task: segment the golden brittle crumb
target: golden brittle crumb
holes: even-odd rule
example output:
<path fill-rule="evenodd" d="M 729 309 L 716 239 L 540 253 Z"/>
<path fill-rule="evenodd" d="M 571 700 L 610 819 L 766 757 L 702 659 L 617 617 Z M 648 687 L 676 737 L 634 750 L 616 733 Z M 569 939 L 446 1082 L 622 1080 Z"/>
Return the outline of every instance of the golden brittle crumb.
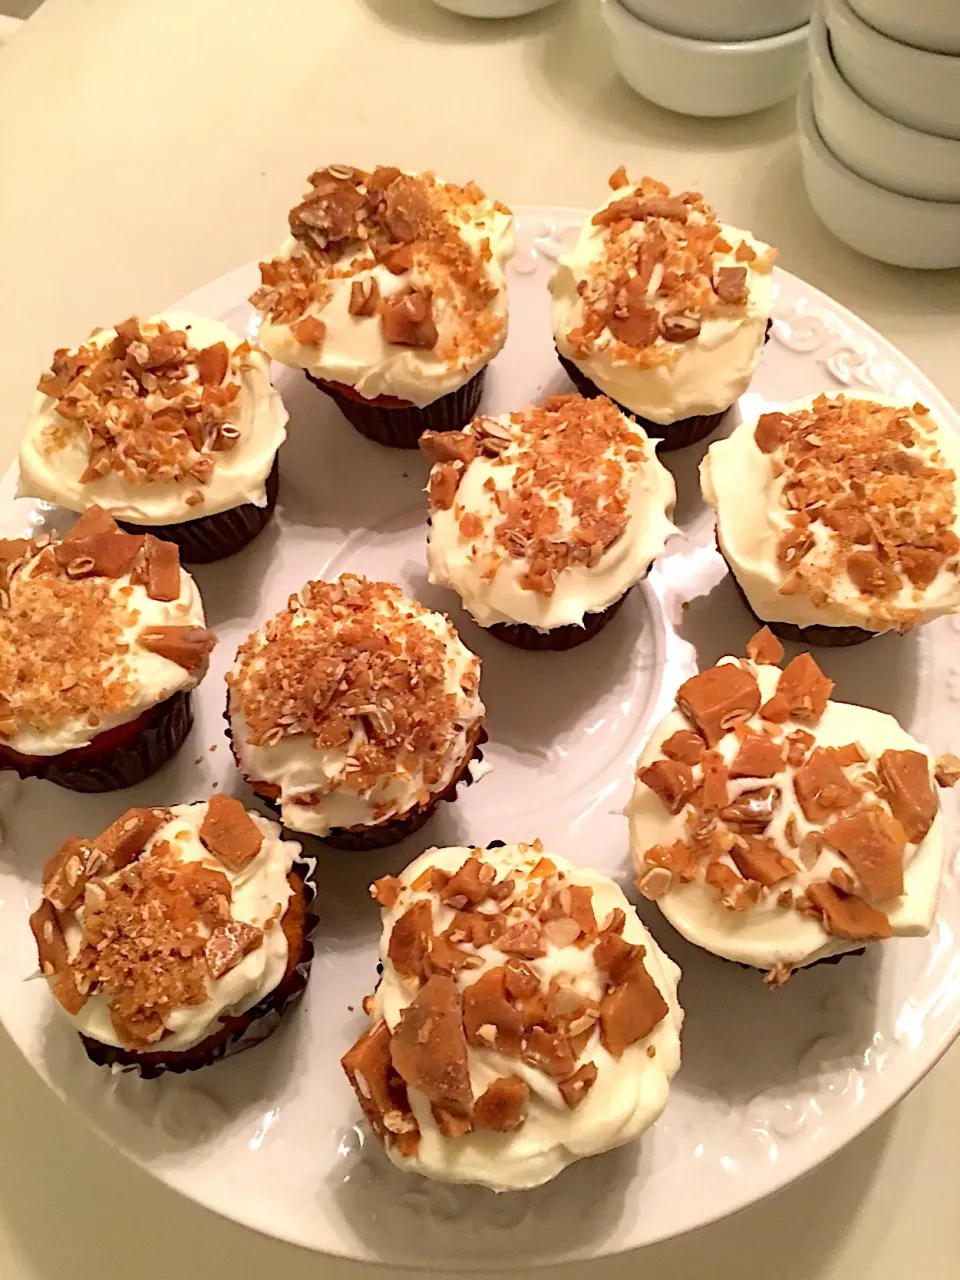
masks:
<path fill-rule="evenodd" d="M 243 344 L 231 353 L 222 341 L 200 350 L 192 346 L 185 330 L 173 330 L 163 321 L 142 324 L 135 317 L 118 324 L 115 338 L 104 344 L 91 339 L 75 351 L 57 350 L 50 371 L 41 377 L 37 388 L 55 401 L 56 417 L 44 432 L 46 450 L 52 453 L 78 441 L 87 452 L 87 464 L 80 483 L 89 483 L 114 473 L 131 485 L 187 481 L 204 485 L 213 474 L 217 454 L 232 449 L 239 438 L 237 360 L 250 348 Z"/>
<path fill-rule="evenodd" d="M 820 395 L 809 410 L 761 415 L 754 433 L 758 447 L 769 456 L 780 481 L 780 503 L 788 521 L 778 546 L 778 561 L 787 575 L 781 593 L 806 595 L 817 605 L 834 599 L 838 580 L 850 584 L 869 604 L 871 620 L 878 626 L 914 624 L 926 589 L 943 569 L 956 571 L 960 562 L 960 539 L 952 528 L 957 520 L 956 477 L 938 450 L 935 427 L 923 405 L 892 407 L 862 399 Z"/>

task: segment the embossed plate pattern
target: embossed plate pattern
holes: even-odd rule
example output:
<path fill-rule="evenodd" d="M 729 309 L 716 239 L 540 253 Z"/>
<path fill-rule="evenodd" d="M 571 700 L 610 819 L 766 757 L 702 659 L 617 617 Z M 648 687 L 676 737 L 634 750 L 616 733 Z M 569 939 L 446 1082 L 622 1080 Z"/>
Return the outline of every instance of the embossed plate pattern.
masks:
<path fill-rule="evenodd" d="M 740 652 L 752 628 L 712 546 L 712 518 L 699 499 L 695 473 L 704 445 L 666 456 L 679 485 L 678 536 L 611 626 L 587 645 L 565 654 L 528 654 L 498 643 L 466 619 L 453 596 L 429 587 L 423 566 L 425 459 L 380 448 L 360 437 L 300 375 L 283 369 L 278 382 L 291 413 L 290 437 L 281 454 L 281 506 L 275 523 L 248 549 L 228 562 L 196 569 L 211 625 L 222 638 L 198 698 L 197 726 L 177 759 L 155 779 L 123 795 L 80 797 L 34 781 L 16 787 L 0 776 L 5 843 L 0 849 L 0 1018 L 38 1073 L 117 1147 L 173 1188 L 249 1226 L 326 1253 L 450 1270 L 596 1257 L 680 1233 L 749 1204 L 811 1169 L 875 1120 L 927 1072 L 960 1030 L 960 892 L 952 840 L 939 918 L 929 939 L 892 942 L 865 957 L 799 974 L 781 991 L 769 992 L 755 975 L 690 948 L 644 903 L 640 909 L 660 941 L 683 968 L 684 1060 L 667 1112 L 642 1141 L 575 1166 L 546 1188 L 510 1195 L 436 1185 L 397 1173 L 363 1129 L 337 1059 L 363 1026 L 360 999 L 374 985 L 378 918 L 365 887 L 376 875 L 398 869 L 425 845 L 541 837 L 549 847 L 629 882 L 626 823 L 620 815 L 646 730 L 669 705 L 679 680 L 726 652 Z M 231 767 L 222 727 L 223 675 L 239 640 L 310 576 L 326 576 L 347 568 L 396 581 L 428 604 L 450 610 L 467 644 L 481 653 L 493 772 L 402 847 L 370 854 L 319 853 L 317 958 L 304 1004 L 269 1042 L 195 1075 L 149 1082 L 93 1068 L 37 980 L 27 922 L 44 856 L 69 833 L 98 831 L 126 805 L 202 799 L 216 783 L 250 800 Z M 956 423 L 953 411 L 910 363 L 848 311 L 781 271 L 773 337 L 741 409 L 746 413 L 823 389 L 870 388 L 925 401 Z M 960 621 L 953 619 L 858 649 L 820 652 L 840 698 L 890 711 L 937 751 L 948 749 L 960 699 Z M 491 368 L 485 408 L 502 411 L 569 387 L 552 352 L 546 284 L 554 257 L 571 238 L 581 215 L 569 210 L 525 209 L 519 217 L 518 254 L 511 268 L 511 340 Z M 245 328 L 257 272 L 251 265 L 210 284 L 180 304 Z M 9 533 L 68 524 L 71 518 L 34 502 L 13 500 L 13 476 L 0 485 L 0 517 Z"/>

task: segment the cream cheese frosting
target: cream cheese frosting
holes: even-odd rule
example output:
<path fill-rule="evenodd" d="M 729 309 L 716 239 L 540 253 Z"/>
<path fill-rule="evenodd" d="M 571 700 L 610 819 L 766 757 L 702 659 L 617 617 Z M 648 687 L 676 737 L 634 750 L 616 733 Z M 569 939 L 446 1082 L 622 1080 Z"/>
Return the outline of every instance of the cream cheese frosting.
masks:
<path fill-rule="evenodd" d="M 451 505 L 444 507 L 439 496 L 444 468 L 457 467 L 457 462 L 437 462 L 431 477 L 433 496 L 427 556 L 431 583 L 454 589 L 479 625 L 523 623 L 544 631 L 567 625 L 582 625 L 585 615 L 604 611 L 645 575 L 675 529 L 671 521 L 676 495 L 673 476 L 657 459 L 654 445 L 643 431 L 607 402 L 570 397 L 551 400 L 545 408 L 477 420 L 464 432 L 469 459 L 460 471 Z M 436 441 L 442 456 L 452 456 L 448 432 Z M 532 532 L 538 519 L 551 526 L 542 538 Z M 541 485 L 535 476 L 546 467 L 550 472 Z M 547 463 L 547 449 L 554 450 L 556 467 Z M 570 553 L 556 559 L 565 545 Z"/>
<path fill-rule="evenodd" d="M 291 608 L 247 639 L 228 678 L 230 723 L 234 749 L 242 771 L 255 787 L 276 800 L 286 827 L 322 837 L 334 829 L 378 824 L 406 814 L 440 796 L 460 774 L 473 751 L 485 711 L 478 692 L 480 660 L 463 645 L 449 620 L 404 596 L 397 587 L 344 575 L 335 583 L 310 583 L 291 599 Z M 283 669 L 288 661 L 316 686 L 309 704 L 281 692 L 280 682 L 297 687 Z M 392 654 L 371 680 L 366 653 Z M 276 696 L 264 704 L 261 693 L 276 686 Z"/>
<path fill-rule="evenodd" d="M 54 756 L 86 745 L 105 731 L 130 722 L 178 692 L 194 688 L 206 673 L 206 659 L 189 670 L 170 658 L 140 646 L 138 637 L 158 627 L 205 627 L 204 609 L 199 591 L 190 574 L 179 568 L 179 593 L 171 601 L 151 599 L 145 586 L 131 581 L 131 572 L 117 577 L 67 581 L 51 576 L 44 551 L 35 551 L 9 582 L 9 627 L 0 611 L 0 638 L 10 646 L 10 657 L 20 653 L 21 676 L 4 690 L 14 716 L 14 732 L 0 737 L 2 745 L 27 756 Z M 88 682 L 93 691 L 115 684 L 116 695 L 93 703 L 78 695 Z M 44 715 L 32 721 L 31 700 L 38 691 L 43 691 Z M 52 691 L 70 685 L 71 697 L 61 696 L 54 714 L 50 712 Z M 49 614 L 52 631 L 44 641 L 43 610 Z M 33 622 L 18 623 L 20 609 L 28 609 Z M 103 632 L 103 646 L 97 645 L 97 631 Z"/>
<path fill-rule="evenodd" d="M 510 845 L 475 852 L 495 870 L 498 881 L 511 880 L 518 895 L 581 886 L 592 892 L 592 911 L 599 928 L 617 911 L 623 916 L 622 939 L 644 949 L 643 963 L 663 1002 L 662 1017 L 650 1031 L 615 1055 L 605 1047 L 597 1021 L 575 1061 L 578 1068 L 591 1061 L 597 1067 L 594 1083 L 575 1107 L 567 1104 L 556 1079 L 538 1067 L 490 1047 L 467 1047 L 470 1084 L 475 1100 L 499 1077 L 518 1076 L 529 1091 L 522 1126 L 511 1132 L 469 1132 L 453 1139 L 441 1133 L 427 1097 L 410 1087 L 407 1098 L 421 1136 L 414 1155 L 403 1156 L 396 1144 L 387 1144 L 391 1160 L 402 1169 L 442 1181 L 480 1184 L 499 1191 L 526 1189 L 548 1181 L 574 1161 L 630 1142 L 653 1124 L 667 1104 L 670 1082 L 680 1065 L 680 1032 L 684 1016 L 676 995 L 681 972 L 650 936 L 618 886 L 609 878 L 543 850 L 539 843 Z M 434 867 L 452 876 L 472 854 L 467 847 L 428 850 L 401 873 L 397 898 L 384 912 L 380 949 L 384 975 L 371 1004 L 371 1017 L 385 1020 L 392 1033 L 417 994 L 392 961 L 390 940 L 398 920 L 418 901 L 429 902 L 434 933 L 449 929 L 457 912 L 422 880 Z M 594 946 L 560 945 L 546 938 L 543 955 L 525 961 L 547 991 L 554 984 L 595 1005 L 604 997 L 606 979 L 596 963 Z M 489 944 L 468 948 L 478 967 L 462 969 L 454 975 L 461 994 L 509 957 Z"/>
<path fill-rule="evenodd" d="M 943 476 L 943 502 L 936 514 L 938 527 L 925 539 L 921 531 L 922 503 L 915 498 L 914 477 L 889 475 L 870 462 L 859 439 L 845 450 L 864 460 L 866 490 L 849 491 L 848 504 L 860 515 L 868 505 L 873 528 L 866 530 L 863 542 L 848 545 L 851 553 L 868 549 L 882 536 L 892 550 L 887 558 L 896 564 L 898 540 L 908 537 L 931 548 L 946 536 L 939 565 L 931 578 L 923 563 L 917 582 L 902 572 L 881 595 L 863 591 L 836 559 L 844 544 L 840 532 L 816 517 L 812 520 L 810 546 L 800 559 L 785 563 L 782 546 L 798 515 L 787 505 L 789 486 L 799 477 L 785 467 L 783 445 L 765 453 L 757 443 L 758 418 L 743 421 L 728 438 L 712 444 L 700 466 L 703 499 L 717 511 L 717 543 L 756 615 L 769 622 L 859 628 L 880 632 L 925 622 L 960 609 L 960 524 L 956 480 L 960 472 L 960 442 L 955 431 L 922 406 L 903 406 L 894 398 L 873 393 L 861 396 L 825 394 L 792 401 L 761 417 L 759 421 L 796 416 L 810 422 L 817 443 L 806 466 L 817 472 L 824 434 L 817 435 L 815 405 L 827 413 L 839 406 L 859 404 L 897 411 L 914 436 L 914 444 L 890 447 L 923 465 L 953 474 Z M 810 589 L 791 589 L 797 567 L 810 578 Z M 896 522 L 885 529 L 877 521 Z"/>
<path fill-rule="evenodd" d="M 655 423 L 665 426 L 694 415 L 707 415 L 726 410 L 744 393 L 759 362 L 774 296 L 772 266 L 776 251 L 743 230 L 716 222 L 713 212 L 696 193 L 685 193 L 672 202 L 682 209 L 682 220 L 643 212 L 643 208 L 658 209 L 660 200 L 670 200 L 668 188 L 647 178 L 620 186 L 585 223 L 572 250 L 560 258 L 550 284 L 554 336 L 558 350 L 613 400 Z M 640 349 L 618 340 L 610 325 L 616 307 L 646 307 L 660 314 L 660 333 Z M 665 337 L 663 316 L 678 312 L 697 317 L 696 336 L 676 342 Z M 745 272 L 742 300 L 727 302 L 712 287 L 722 271 Z M 614 206 L 629 208 L 623 220 L 595 221 Z M 704 242 L 694 240 L 709 227 L 716 228 L 717 237 L 706 242 L 707 259 L 699 256 Z M 644 253 L 659 255 L 651 268 L 644 263 Z M 630 201 L 641 204 L 640 211 L 629 212 Z"/>
<path fill-rule="evenodd" d="M 246 1012 L 276 988 L 284 976 L 288 960 L 288 942 L 279 921 L 292 894 L 287 878 L 302 848 L 297 842 L 282 839 L 279 825 L 251 811 L 248 815 L 263 837 L 258 854 L 240 871 L 233 870 L 203 846 L 198 833 L 208 810 L 207 801 L 170 807 L 170 819 L 148 840 L 142 857 L 148 857 L 158 844 L 168 843 L 177 864 L 196 863 L 226 876 L 231 890 L 230 912 L 233 919 L 264 930 L 262 942 L 219 978 L 206 977 L 208 998 L 201 1003 L 180 1006 L 167 1012 L 163 1019 L 166 1032 L 153 1048 L 168 1054 L 189 1050 L 219 1029 L 222 1019 Z M 67 1015 L 77 1031 L 103 1044 L 123 1046 L 110 1017 L 109 1000 L 105 994 L 93 991 L 77 1015 Z M 63 923 L 69 959 L 75 960 L 82 942 L 85 907 L 81 905 L 76 912 L 66 912 Z M 119 873 L 102 877 L 108 885 Z"/>
<path fill-rule="evenodd" d="M 689 882 L 676 881 L 655 901 L 667 919 L 688 941 L 726 959 L 772 972 L 810 965 L 821 959 L 860 948 L 864 942 L 831 935 L 816 914 L 779 905 L 778 896 L 785 890 L 799 894 L 838 871 L 852 878 L 856 892 L 865 892 L 849 861 L 828 844 L 805 860 L 797 850 L 809 833 L 821 831 L 824 824 L 809 821 L 800 805 L 790 769 L 784 767 L 769 777 L 729 779 L 729 801 L 769 783 L 779 787 L 782 794 L 772 820 L 763 833 L 796 868 L 795 873 L 771 886 L 749 910 L 733 910 L 722 904 L 718 891 L 704 882 L 702 870 Z M 868 803 L 886 804 L 877 779 L 877 759 L 886 751 L 917 751 L 927 758 L 931 780 L 934 766 L 930 752 L 905 731 L 893 717 L 865 707 L 829 701 L 818 722 L 790 717 L 775 726 L 786 735 L 805 729 L 814 735 L 813 749 L 858 745 L 866 760 L 843 770 Z M 944 820 L 939 808 L 927 832 L 919 842 L 907 841 L 903 853 L 903 894 L 872 904 L 889 918 L 892 937 L 922 936 L 930 932 L 936 911 L 945 851 Z M 655 846 L 668 847 L 691 836 L 686 807 L 672 816 L 656 793 L 640 779 L 641 771 L 663 757 L 664 743 L 679 731 L 690 731 L 691 721 L 675 709 L 656 727 L 637 763 L 637 780 L 627 808 L 632 859 L 641 879 L 650 867 L 644 856 Z M 747 664 L 726 656 L 719 665 L 741 666 L 755 675 L 765 704 L 776 692 L 781 673 L 777 666 Z M 740 736 L 728 732 L 716 746 L 728 767 L 740 748 Z M 772 726 L 757 714 L 743 721 L 744 729 L 761 734 Z M 733 871 L 737 868 L 728 853 L 719 860 Z"/>
<path fill-rule="evenodd" d="M 270 383 L 268 359 L 260 349 L 252 348 L 221 322 L 190 313 L 173 311 L 154 316 L 140 328 L 144 338 L 155 336 L 160 323 L 185 333 L 188 345 L 197 351 L 225 344 L 229 360 L 221 382 L 240 386 L 236 399 L 226 406 L 228 447 L 207 444 L 191 459 L 199 464 L 196 473 L 183 477 L 125 474 L 119 454 L 134 445 L 118 443 L 118 466 L 92 479 L 83 479 L 91 462 L 91 436 L 87 427 L 61 417 L 56 396 L 37 390 L 20 447 L 18 496 L 38 498 L 78 512 L 96 503 L 117 519 L 148 526 L 182 523 L 249 503 L 262 508 L 267 505 L 266 482 L 286 434 L 288 416 L 278 393 Z M 197 381 L 197 364 L 192 364 L 170 403 L 200 406 L 203 388 Z M 84 345 L 105 348 L 118 336 L 115 328 L 97 330 Z M 141 386 L 138 394 L 144 406 L 156 410 L 158 393 Z"/>
<path fill-rule="evenodd" d="M 316 216 L 296 223 L 298 233 L 287 237 L 273 263 L 263 264 L 264 286 L 252 300 L 264 312 L 258 338 L 271 357 L 323 380 L 344 384 L 366 399 L 389 396 L 423 407 L 464 385 L 501 350 L 507 335 L 507 286 L 503 270 L 513 251 L 513 217 L 503 205 L 489 200 L 474 184 L 461 188 L 430 176 L 395 173 L 400 184 L 415 184 L 404 198 L 401 217 L 384 216 L 386 239 L 411 246 L 410 266 L 402 271 L 392 270 L 371 253 L 378 215 L 370 174 L 338 169 L 313 176 L 361 193 L 368 200 L 357 210 L 351 205 L 351 215 L 363 214 L 347 229 L 334 226 L 319 248 Z M 377 308 L 413 291 L 430 298 L 437 337 L 432 346 L 404 345 L 388 341 Z M 295 294 L 291 304 L 284 295 L 290 273 L 314 282 L 310 292 Z M 322 341 L 301 341 L 304 331 L 296 332 L 304 318 L 322 322 Z M 373 301 L 362 315 L 352 303 L 357 288 L 365 289 Z M 439 238 L 434 225 L 439 221 L 443 228 Z"/>

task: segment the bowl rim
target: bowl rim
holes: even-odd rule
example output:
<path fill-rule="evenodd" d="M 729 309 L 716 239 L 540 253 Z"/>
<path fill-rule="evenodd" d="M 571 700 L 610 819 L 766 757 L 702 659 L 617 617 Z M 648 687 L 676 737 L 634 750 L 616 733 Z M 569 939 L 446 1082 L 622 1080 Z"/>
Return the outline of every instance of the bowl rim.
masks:
<path fill-rule="evenodd" d="M 820 78 L 829 83 L 830 89 L 844 100 L 844 104 L 872 127 L 881 129 L 888 135 L 897 135 L 899 141 L 908 145 L 926 147 L 932 145 L 939 151 L 951 151 L 955 153 L 953 158 L 960 164 L 960 140 L 926 132 L 896 120 L 880 111 L 861 97 L 844 77 L 835 60 L 830 42 L 830 30 L 823 10 L 816 9 L 811 20 L 809 38 L 811 77 Z M 960 66 L 956 69 L 960 75 Z"/>
<path fill-rule="evenodd" d="M 867 180 L 843 164 L 828 147 L 821 134 L 817 124 L 813 106 L 812 77 L 808 76 L 797 94 L 797 126 L 801 139 L 809 145 L 819 159 L 852 187 L 862 189 L 866 195 L 875 194 L 901 208 L 904 212 L 915 213 L 920 209 L 943 212 L 951 211 L 954 217 L 960 212 L 960 202 L 930 200 L 923 197 L 907 196 Z"/>
<path fill-rule="evenodd" d="M 871 45 L 876 52 L 885 56 L 901 56 L 894 51 L 903 49 L 905 61 L 913 62 L 918 71 L 926 70 L 940 74 L 951 73 L 960 76 L 960 53 L 949 53 L 932 51 L 900 41 L 883 33 L 864 20 L 846 0 L 824 0 L 823 11 L 826 22 L 829 28 L 834 20 L 844 25 L 860 40 Z"/>
<path fill-rule="evenodd" d="M 682 51 L 741 57 L 784 51 L 806 43 L 810 20 L 790 30 L 776 35 L 752 39 L 729 41 L 715 41 L 693 37 L 678 36 L 641 19 L 618 0 L 600 0 L 601 13 L 608 26 L 614 21 L 621 21 L 628 26 L 632 25 L 648 34 L 652 40 L 677 51 Z M 610 14 L 616 14 L 617 18 L 611 19 Z"/>

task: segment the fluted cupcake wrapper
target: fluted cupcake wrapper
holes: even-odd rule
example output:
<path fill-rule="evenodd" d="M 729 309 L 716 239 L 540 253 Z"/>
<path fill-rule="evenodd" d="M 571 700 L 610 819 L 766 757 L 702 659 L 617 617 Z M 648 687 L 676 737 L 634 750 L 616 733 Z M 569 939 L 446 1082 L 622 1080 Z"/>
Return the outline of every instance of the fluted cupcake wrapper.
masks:
<path fill-rule="evenodd" d="M 486 366 L 461 387 L 426 406 L 382 406 L 375 401 L 364 401 L 342 393 L 332 384 L 307 373 L 308 380 L 330 397 L 355 429 L 368 438 L 389 447 L 411 449 L 417 448 L 420 435 L 426 430 L 439 431 L 461 430 L 475 415 L 482 395 L 486 372 Z"/>

